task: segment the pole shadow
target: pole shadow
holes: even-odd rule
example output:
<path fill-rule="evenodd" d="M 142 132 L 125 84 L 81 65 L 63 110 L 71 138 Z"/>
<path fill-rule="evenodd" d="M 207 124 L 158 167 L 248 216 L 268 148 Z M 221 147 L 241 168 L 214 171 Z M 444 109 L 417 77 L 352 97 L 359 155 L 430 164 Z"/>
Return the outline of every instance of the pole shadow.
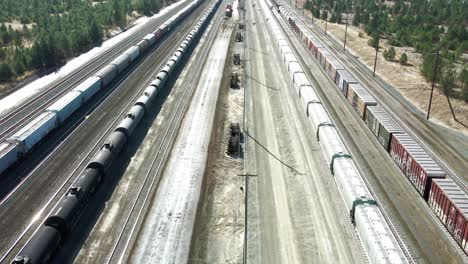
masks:
<path fill-rule="evenodd" d="M 304 175 L 304 173 L 302 173 L 295 169 L 295 168 L 288 164 L 283 161 L 273 153 L 269 150 L 260 142 L 257 139 L 250 135 L 251 134 L 247 131 L 244 131 L 245 134 L 250 138 L 259 146 L 264 150 L 271 156 L 278 161 L 283 165 L 293 172 L 298 175 Z"/>

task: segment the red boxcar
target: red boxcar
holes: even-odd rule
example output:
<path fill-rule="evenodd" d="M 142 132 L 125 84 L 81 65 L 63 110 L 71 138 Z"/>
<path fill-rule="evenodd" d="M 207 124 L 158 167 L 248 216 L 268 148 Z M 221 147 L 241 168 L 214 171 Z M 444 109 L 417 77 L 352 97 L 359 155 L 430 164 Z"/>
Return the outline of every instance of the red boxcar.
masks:
<path fill-rule="evenodd" d="M 323 44 L 319 41 L 316 39 L 315 39 L 311 41 L 312 45 L 311 49 L 312 53 L 316 60 L 317 59 L 318 61 L 318 52 L 319 54 L 318 50 L 321 48 L 323 48 Z"/>
<path fill-rule="evenodd" d="M 463 191 L 460 188 L 453 180 L 446 178 L 448 179 L 434 179 L 432 184 L 428 203 L 432 209 L 465 252 L 468 253 L 468 195 Z"/>
<path fill-rule="evenodd" d="M 400 134 L 393 134 L 391 143 L 390 154 L 402 171 L 405 174 L 425 200 L 428 200 L 429 193 L 432 181 L 435 178 L 446 178 L 446 173 L 440 167 L 422 148 L 419 144 L 406 133 Z"/>

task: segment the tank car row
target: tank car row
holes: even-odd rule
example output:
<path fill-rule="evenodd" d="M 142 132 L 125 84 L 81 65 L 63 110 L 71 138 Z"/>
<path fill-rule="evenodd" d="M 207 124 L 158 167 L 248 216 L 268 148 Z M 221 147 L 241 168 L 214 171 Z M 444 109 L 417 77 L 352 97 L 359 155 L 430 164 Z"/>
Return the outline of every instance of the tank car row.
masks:
<path fill-rule="evenodd" d="M 298 35 L 311 54 L 319 63 L 329 77 L 336 85 L 341 94 L 345 97 L 391 157 L 415 188 L 436 214 L 457 242 L 462 248 L 464 252 L 468 254 L 468 195 L 452 180 L 447 178 L 447 174 L 433 158 L 406 132 L 392 118 L 389 113 L 382 108 L 368 91 L 364 84 L 359 83 L 337 58 L 332 55 L 318 38 L 299 20 L 294 18 L 286 8 L 274 0 L 272 0 L 275 7 Z M 308 111 L 313 112 L 317 106 L 307 106 L 313 108 Z M 315 97 L 307 96 L 313 101 Z M 450 180 L 450 184 L 444 184 Z"/>
<path fill-rule="evenodd" d="M 170 78 L 175 74 L 175 70 L 181 67 L 198 41 L 220 3 L 220 0 L 212 4 L 180 46 L 156 77 L 146 89 L 123 119 L 106 140 L 99 150 L 74 182 L 49 215 L 35 234 L 29 240 L 14 259 L 13 264 L 30 264 L 47 263 L 55 251 L 64 243 L 78 221 L 79 217 L 90 201 L 92 196 L 103 182 L 113 163 L 143 117 L 150 109 L 152 103 Z"/>
<path fill-rule="evenodd" d="M 102 68 L 93 76 L 88 78 L 76 87 L 52 104 L 42 113 L 0 144 L 0 174 L 21 158 L 53 130 L 57 128 L 72 114 L 78 109 L 85 104 L 100 90 L 107 88 L 109 84 L 143 53 L 161 40 L 166 35 L 197 6 L 203 1 L 199 0 L 190 3 L 152 33 L 146 36 L 134 46 L 133 45 L 107 65 Z"/>
<path fill-rule="evenodd" d="M 351 221 L 354 225 L 371 263 L 408 263 L 408 260 L 385 219 L 375 199 L 368 188 L 362 176 L 340 136 L 338 131 L 323 105 L 313 86 L 309 81 L 284 35 L 272 14 L 267 8 L 262 8 L 266 16 L 266 22 L 278 52 L 281 56 L 285 69 L 289 72 L 295 91 L 299 95 L 301 104 L 320 144 L 323 153 L 350 215 Z M 272 4 L 267 0 L 268 7 L 272 9 Z"/>

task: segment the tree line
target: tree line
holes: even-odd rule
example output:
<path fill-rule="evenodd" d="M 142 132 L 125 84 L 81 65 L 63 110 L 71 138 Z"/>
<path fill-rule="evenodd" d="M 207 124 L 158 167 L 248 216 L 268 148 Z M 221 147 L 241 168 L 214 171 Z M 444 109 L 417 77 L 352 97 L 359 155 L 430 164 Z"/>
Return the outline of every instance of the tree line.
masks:
<path fill-rule="evenodd" d="M 461 59 L 462 54 L 468 52 L 468 1 L 460 0 L 414 0 L 410 1 L 396 0 L 391 1 L 361 0 L 310 0 L 303 6 L 310 10 L 313 16 L 334 23 L 343 23 L 343 15 L 347 13 L 351 14 L 353 25 L 363 27 L 365 32 L 372 37 L 368 44 L 376 48 L 381 38 L 386 38 L 391 46 L 408 46 L 413 47 L 422 54 L 421 73 L 429 80 L 436 79 L 445 94 L 468 101 L 468 70 L 466 64 Z M 396 54 L 393 47 L 383 53 L 385 59 L 394 60 Z M 437 51 L 441 52 L 435 77 L 434 73 Z M 401 54 L 399 63 L 406 64 L 408 58 L 406 54 Z"/>
<path fill-rule="evenodd" d="M 87 0 L 1 0 L 0 5 L 0 81 L 9 81 L 23 75 L 26 71 L 47 69 L 63 65 L 67 58 L 73 57 L 101 44 L 106 32 L 111 28 L 117 26 L 123 29 L 127 23 L 127 16 L 135 11 L 145 15 L 151 15 L 159 11 L 163 0 L 97 0 L 93 1 Z M 13 29 L 10 23 L 16 21 L 24 25 L 18 29 Z"/>

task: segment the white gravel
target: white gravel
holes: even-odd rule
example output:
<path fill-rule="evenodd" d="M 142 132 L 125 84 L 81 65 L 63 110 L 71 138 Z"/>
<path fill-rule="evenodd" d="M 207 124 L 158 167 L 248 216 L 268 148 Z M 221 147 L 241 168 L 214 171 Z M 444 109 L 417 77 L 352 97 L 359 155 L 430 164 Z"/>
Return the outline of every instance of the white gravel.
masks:
<path fill-rule="evenodd" d="M 211 50 L 190 107 L 186 115 L 166 168 L 152 207 L 146 218 L 131 260 L 132 263 L 186 263 L 188 259 L 190 246 L 205 167 L 218 94 L 229 43 L 230 34 L 219 35 Z"/>

